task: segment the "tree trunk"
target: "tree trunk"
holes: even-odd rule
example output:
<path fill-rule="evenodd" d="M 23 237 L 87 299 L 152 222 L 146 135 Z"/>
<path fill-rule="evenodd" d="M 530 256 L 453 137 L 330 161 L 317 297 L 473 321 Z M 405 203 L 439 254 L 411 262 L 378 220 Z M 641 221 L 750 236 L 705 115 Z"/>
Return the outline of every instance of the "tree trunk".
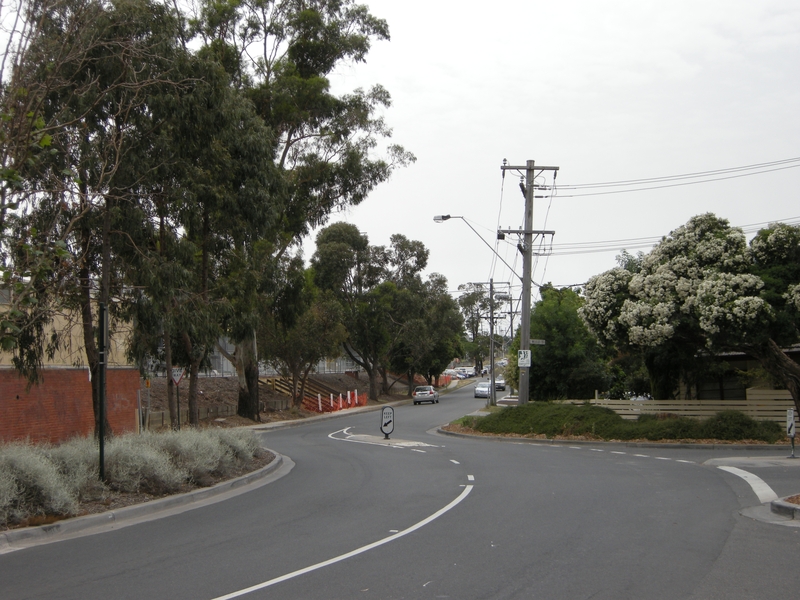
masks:
<path fill-rule="evenodd" d="M 84 346 L 91 379 L 91 397 L 95 423 L 94 432 L 95 438 L 99 438 L 100 426 L 99 363 L 99 352 L 96 341 L 92 310 L 92 280 L 89 264 L 91 252 L 91 232 L 84 222 L 81 233 L 81 261 L 79 269 L 79 282 L 81 301 L 81 316 Z M 88 190 L 85 177 L 80 185 L 82 209 L 87 210 L 88 202 Z M 103 425 L 106 438 L 110 437 L 112 433 L 106 414 Z"/>
<path fill-rule="evenodd" d="M 191 426 L 195 427 L 199 427 L 199 406 L 197 400 L 197 395 L 199 380 L 199 370 L 200 360 L 196 360 L 191 362 L 189 377 L 188 400 L 188 421 Z"/>
<path fill-rule="evenodd" d="M 408 388 L 407 393 L 408 397 L 412 397 L 414 388 L 414 374 L 411 370 L 407 372 L 408 384 Z"/>
<path fill-rule="evenodd" d="M 182 334 L 185 350 L 190 359 L 189 372 L 189 385 L 187 402 L 188 410 L 188 424 L 196 428 L 199 424 L 199 407 L 197 403 L 197 395 L 199 367 L 206 355 L 206 349 L 202 346 L 196 348 L 186 330 Z"/>
<path fill-rule="evenodd" d="M 167 383 L 167 397 L 171 428 L 174 430 L 179 430 L 179 417 L 178 408 L 175 395 L 175 387 L 172 378 L 172 372 L 173 366 L 171 348 L 171 338 L 169 332 L 165 330 L 164 337 L 165 359 Z"/>
<path fill-rule="evenodd" d="M 258 388 L 258 379 L 259 375 L 256 342 L 255 338 L 254 334 L 236 345 L 236 365 L 239 382 L 239 393 L 237 409 L 237 415 L 256 421 L 260 421 L 260 412 Z"/>
<path fill-rule="evenodd" d="M 95 438 L 99 438 L 100 427 L 99 374 L 99 353 L 94 333 L 94 326 L 91 305 L 91 282 L 88 268 L 81 267 L 80 271 L 81 305 L 81 314 L 84 346 L 90 373 L 91 395 L 94 417 L 94 432 Z M 110 437 L 112 433 L 106 414 L 103 426 L 106 438 Z"/>
<path fill-rule="evenodd" d="M 373 400 L 378 400 L 380 394 L 379 391 L 380 390 L 378 376 L 378 371 L 374 367 L 369 369 L 365 369 L 367 373 L 369 380 L 369 398 Z"/>
<path fill-rule="evenodd" d="M 800 365 L 787 356 L 771 338 L 767 343 L 758 346 L 748 347 L 744 350 L 759 361 L 764 369 L 773 377 L 787 388 L 791 394 L 794 401 L 796 414 L 800 415 Z"/>
<path fill-rule="evenodd" d="M 381 383 L 382 387 L 381 389 L 383 394 L 389 394 L 390 387 L 388 381 L 388 376 L 386 368 L 382 367 L 379 369 L 381 376 Z"/>
<path fill-rule="evenodd" d="M 314 364 L 309 363 L 303 373 L 301 379 L 300 390 L 299 395 L 301 405 L 305 395 L 305 391 L 308 378 L 310 372 Z"/>

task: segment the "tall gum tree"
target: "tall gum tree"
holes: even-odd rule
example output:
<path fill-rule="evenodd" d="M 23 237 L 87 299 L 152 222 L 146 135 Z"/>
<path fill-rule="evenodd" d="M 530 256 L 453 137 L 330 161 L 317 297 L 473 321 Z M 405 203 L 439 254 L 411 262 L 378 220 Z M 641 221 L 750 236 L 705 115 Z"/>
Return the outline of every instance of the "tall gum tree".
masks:
<path fill-rule="evenodd" d="M 301 3 L 293 0 L 247 0 L 232 2 L 203 2 L 191 22 L 194 31 L 203 41 L 205 52 L 215 57 L 231 76 L 232 85 L 246 94 L 258 114 L 274 134 L 272 154 L 285 193 L 279 242 L 274 247 L 273 261 L 279 262 L 286 251 L 316 227 L 325 224 L 333 211 L 362 202 L 374 187 L 388 179 L 394 169 L 412 162 L 415 158 L 398 145 L 386 145 L 382 150 L 384 156 L 375 156 L 379 141 L 390 138 L 391 132 L 378 112 L 391 105 L 388 92 L 379 86 L 338 96 L 331 93 L 328 76 L 336 69 L 347 64 L 363 62 L 374 40 L 387 40 L 389 36 L 386 22 L 371 15 L 366 7 L 347 0 L 313 0 Z M 256 336 L 233 336 L 236 348 L 232 357 L 238 370 L 252 368 Z M 249 388 L 250 404 L 257 396 L 257 385 Z M 265 296 L 260 303 L 261 309 L 270 305 L 271 299 Z M 245 355 L 251 358 L 243 362 L 240 358 Z"/>
<path fill-rule="evenodd" d="M 712 214 L 695 216 L 685 225 L 670 233 L 643 258 L 640 272 L 625 274 L 618 268 L 592 278 L 586 287 L 586 302 L 580 313 L 588 325 L 604 343 L 620 343 L 643 348 L 661 348 L 677 341 L 685 353 L 741 351 L 755 358 L 774 379 L 789 390 L 800 412 L 800 367 L 782 349 L 800 340 L 797 293 L 800 276 L 800 227 L 776 224 L 759 232 L 748 247 L 743 232 Z"/>
<path fill-rule="evenodd" d="M 24 174 L 28 181 L 26 203 L 19 233 L 35 246 L 61 248 L 57 284 L 49 289 L 58 299 L 51 305 L 73 310 L 79 317 L 85 355 L 92 377 L 92 397 L 95 414 L 95 431 L 99 429 L 99 400 L 96 376 L 99 368 L 94 303 L 103 301 L 114 314 L 118 308 L 116 300 L 123 273 L 112 250 L 116 238 L 138 224 L 119 221 L 120 207 L 138 194 L 138 176 L 128 157 L 150 127 L 147 100 L 152 92 L 162 86 L 175 84 L 170 73 L 176 47 L 175 20 L 169 8 L 146 0 L 120 0 L 106 4 L 89 0 L 72 0 L 58 3 L 25 3 L 25 18 L 38 22 L 19 60 L 17 72 L 24 73 L 30 86 L 31 115 L 35 116 L 38 130 L 47 134 L 52 150 Z"/>

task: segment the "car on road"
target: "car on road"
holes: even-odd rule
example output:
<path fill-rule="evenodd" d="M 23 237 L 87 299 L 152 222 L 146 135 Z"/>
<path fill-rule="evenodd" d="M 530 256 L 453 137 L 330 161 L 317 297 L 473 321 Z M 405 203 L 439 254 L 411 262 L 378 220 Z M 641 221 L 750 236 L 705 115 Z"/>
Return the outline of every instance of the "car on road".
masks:
<path fill-rule="evenodd" d="M 433 386 L 417 386 L 413 393 L 413 399 L 414 406 L 423 402 L 438 403 L 439 401 L 439 394 Z"/>
<path fill-rule="evenodd" d="M 506 383 L 504 379 L 505 378 L 499 377 L 495 379 L 495 389 L 505 391 L 506 389 Z"/>
<path fill-rule="evenodd" d="M 490 390 L 490 382 L 481 382 L 476 384 L 474 391 L 474 397 L 478 398 L 479 397 L 488 398 Z"/>

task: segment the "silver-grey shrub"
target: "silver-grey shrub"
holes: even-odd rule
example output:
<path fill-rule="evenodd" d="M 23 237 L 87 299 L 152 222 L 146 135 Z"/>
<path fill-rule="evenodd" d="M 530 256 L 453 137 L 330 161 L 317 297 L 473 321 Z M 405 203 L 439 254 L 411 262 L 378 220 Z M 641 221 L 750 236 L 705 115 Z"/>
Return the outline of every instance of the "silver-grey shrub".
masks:
<path fill-rule="evenodd" d="M 192 482 L 202 485 L 209 485 L 212 475 L 224 475 L 228 473 L 233 462 L 233 453 L 231 449 L 221 443 L 219 437 L 209 430 L 187 429 L 182 431 L 165 433 L 150 437 L 155 446 L 169 454 L 174 464 L 180 469 L 187 472 Z"/>
<path fill-rule="evenodd" d="M 160 448 L 153 438 L 158 434 L 135 435 L 131 434 L 112 438 L 105 446 L 105 474 L 111 488 L 126 492 L 140 492 L 156 494 L 176 492 L 187 479 L 187 473 L 174 465 L 169 454 Z"/>
<path fill-rule="evenodd" d="M 0 479 L 5 481 L 4 485 L 8 490 L 10 484 L 16 492 L 11 502 L 5 501 L 5 522 L 17 522 L 34 515 L 74 515 L 77 510 L 77 498 L 71 491 L 59 469 L 50 459 L 47 454 L 47 447 L 18 442 L 0 446 Z"/>
<path fill-rule="evenodd" d="M 251 430 L 241 429 L 218 429 L 212 430 L 218 437 L 221 444 L 229 448 L 238 464 L 243 465 L 249 464 L 260 449 L 260 445 L 256 436 Z"/>
<path fill-rule="evenodd" d="M 79 500 L 96 500 L 101 499 L 105 496 L 106 488 L 99 479 L 99 449 L 97 441 L 92 437 L 76 437 L 66 442 L 48 449 L 46 451 L 50 459 L 64 476 L 65 480 L 71 491 Z"/>
<path fill-rule="evenodd" d="M 19 494 L 19 490 L 15 478 L 10 470 L 0 467 L 0 524 L 8 522 L 10 518 L 14 504 Z"/>

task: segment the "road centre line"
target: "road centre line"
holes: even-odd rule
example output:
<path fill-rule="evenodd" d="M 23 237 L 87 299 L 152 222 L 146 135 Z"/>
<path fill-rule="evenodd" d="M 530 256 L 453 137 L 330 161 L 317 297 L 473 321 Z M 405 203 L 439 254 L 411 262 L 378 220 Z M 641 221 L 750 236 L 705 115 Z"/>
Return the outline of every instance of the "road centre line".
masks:
<path fill-rule="evenodd" d="M 449 511 L 465 499 L 475 486 L 467 485 L 460 495 L 444 507 L 431 515 L 408 528 L 397 533 L 352 551 L 330 559 L 247 588 L 214 598 L 211 600 L 230 600 L 271 586 L 345 560 L 405 536 L 421 528 Z"/>
<path fill-rule="evenodd" d="M 609 453 L 614 454 L 623 455 L 627 454 L 626 452 L 618 451 L 612 451 Z"/>
<path fill-rule="evenodd" d="M 750 485 L 762 504 L 773 501 L 778 499 L 777 494 L 773 491 L 769 485 L 756 475 L 735 467 L 725 466 L 719 466 L 718 468 L 742 478 Z"/>
<path fill-rule="evenodd" d="M 459 465 L 461 464 L 457 461 L 452 459 L 450 459 L 450 463 L 451 461 L 454 464 Z"/>

